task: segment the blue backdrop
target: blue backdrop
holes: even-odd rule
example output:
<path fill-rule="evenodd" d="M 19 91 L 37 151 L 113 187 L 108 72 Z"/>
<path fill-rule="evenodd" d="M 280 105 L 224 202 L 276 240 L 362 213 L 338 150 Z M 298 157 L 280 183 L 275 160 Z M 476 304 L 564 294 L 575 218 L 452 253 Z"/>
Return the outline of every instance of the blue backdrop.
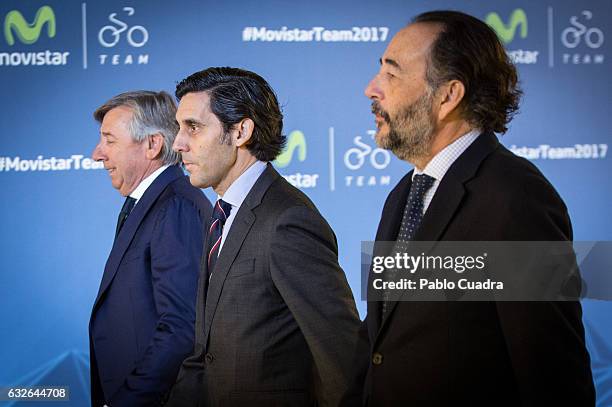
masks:
<path fill-rule="evenodd" d="M 99 165 L 88 158 L 98 138 L 98 126 L 90 116 L 97 106 L 119 92 L 138 89 L 166 90 L 172 93 L 178 80 L 208 66 L 238 66 L 258 72 L 272 84 L 284 108 L 286 133 L 290 136 L 289 151 L 277 163 L 279 170 L 313 199 L 338 235 L 341 262 L 359 301 L 360 241 L 373 239 L 383 203 L 391 187 L 411 168 L 375 146 L 372 138 L 374 123 L 363 89 L 378 69 L 378 60 L 392 36 L 416 14 L 430 9 L 455 8 L 484 19 L 496 29 L 518 66 L 524 94 L 521 110 L 501 142 L 533 161 L 553 183 L 569 207 L 577 240 L 612 240 L 610 137 L 609 121 L 612 90 L 609 77 L 611 2 L 607 0 L 509 1 L 330 1 L 292 2 L 130 1 L 6 0 L 0 3 L 0 82 L 3 92 L 0 113 L 0 208 L 1 228 L 0 319 L 4 329 L 0 341 L 0 385 L 70 385 L 72 406 L 88 404 L 87 322 L 114 234 L 115 222 L 122 200 Z M 612 406 L 612 306 L 608 301 L 584 301 L 584 317 L 600 406 Z M 358 301 L 359 312 L 364 316 L 366 303 Z"/>

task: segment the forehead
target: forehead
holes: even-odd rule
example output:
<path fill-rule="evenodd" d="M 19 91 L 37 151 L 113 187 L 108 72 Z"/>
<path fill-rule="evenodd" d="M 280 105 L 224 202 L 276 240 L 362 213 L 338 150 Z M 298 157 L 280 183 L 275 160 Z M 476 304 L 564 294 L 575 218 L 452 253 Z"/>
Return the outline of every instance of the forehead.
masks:
<path fill-rule="evenodd" d="M 133 114 L 132 109 L 126 106 L 119 106 L 110 110 L 105 114 L 101 124 L 101 132 L 111 131 L 116 128 L 126 128 L 131 120 Z"/>
<path fill-rule="evenodd" d="M 386 59 L 390 59 L 396 62 L 401 68 L 408 68 L 412 69 L 415 65 L 425 65 L 429 51 L 440 30 L 439 26 L 435 24 L 414 23 L 404 28 L 395 35 L 387 48 L 383 57 L 383 65 Z"/>
<path fill-rule="evenodd" d="M 177 120 L 186 120 L 192 118 L 204 118 L 208 116 L 212 113 L 210 109 L 210 98 L 207 92 L 194 92 L 185 94 L 180 100 L 176 114 Z"/>

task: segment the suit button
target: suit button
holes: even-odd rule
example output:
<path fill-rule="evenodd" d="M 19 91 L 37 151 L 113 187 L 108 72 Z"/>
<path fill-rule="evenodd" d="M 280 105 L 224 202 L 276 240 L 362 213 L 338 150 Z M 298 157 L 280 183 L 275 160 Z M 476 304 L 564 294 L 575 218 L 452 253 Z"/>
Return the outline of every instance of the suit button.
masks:
<path fill-rule="evenodd" d="M 383 361 L 383 355 L 377 352 L 375 352 L 374 354 L 373 352 L 372 363 L 375 365 L 381 365 Z"/>
<path fill-rule="evenodd" d="M 214 358 L 214 356 L 212 354 L 208 353 L 205 356 L 205 361 L 210 364 L 211 363 L 213 362 Z"/>

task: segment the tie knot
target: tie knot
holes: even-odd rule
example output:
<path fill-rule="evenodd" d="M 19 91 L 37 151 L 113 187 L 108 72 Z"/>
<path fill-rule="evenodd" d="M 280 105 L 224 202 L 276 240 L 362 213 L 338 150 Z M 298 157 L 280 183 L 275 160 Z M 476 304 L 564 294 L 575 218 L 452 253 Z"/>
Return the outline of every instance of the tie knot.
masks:
<path fill-rule="evenodd" d="M 128 196 L 125 200 L 120 212 L 118 218 L 115 237 L 117 237 L 121 229 L 132 210 L 137 200 L 134 198 Z"/>
<path fill-rule="evenodd" d="M 412 185 L 410 189 L 410 195 L 413 195 L 414 199 L 422 200 L 422 199 L 426 192 L 430 189 L 436 179 L 426 174 L 418 174 L 414 176 Z"/>
<path fill-rule="evenodd" d="M 122 207 L 121 212 L 122 215 L 126 216 L 130 214 L 136 202 L 136 199 L 129 196 L 127 196 L 125 201 Z"/>
<path fill-rule="evenodd" d="M 231 209 L 231 204 L 226 202 L 219 198 L 216 203 L 212 215 L 213 219 L 218 219 L 223 225 L 227 219 L 230 215 Z"/>

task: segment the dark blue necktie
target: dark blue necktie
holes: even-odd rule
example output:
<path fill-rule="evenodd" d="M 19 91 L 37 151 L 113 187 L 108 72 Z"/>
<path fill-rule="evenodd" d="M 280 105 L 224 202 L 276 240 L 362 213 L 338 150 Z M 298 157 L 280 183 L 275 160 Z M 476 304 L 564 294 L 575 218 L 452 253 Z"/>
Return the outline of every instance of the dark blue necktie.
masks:
<path fill-rule="evenodd" d="M 118 217 L 115 239 L 119 233 L 127 218 L 131 212 L 136 202 L 136 199 L 128 196 L 126 198 L 122 208 Z"/>
<path fill-rule="evenodd" d="M 405 251 L 406 247 L 401 244 L 413 240 L 422 220 L 424 212 L 424 197 L 426 193 L 433 185 L 435 178 L 425 174 L 416 174 L 413 179 L 408 196 L 399 232 L 397 237 L 396 252 Z M 389 307 L 389 303 L 390 291 L 383 292 L 382 315 L 383 320 Z"/>
<path fill-rule="evenodd" d="M 407 242 L 413 240 L 422 220 L 424 212 L 424 196 L 434 183 L 435 178 L 425 174 L 415 175 L 409 192 L 406 205 L 404 212 L 400 229 L 396 240 L 399 242 Z"/>
<path fill-rule="evenodd" d="M 207 278 L 210 278 L 217 260 L 221 243 L 223 228 L 227 219 L 230 215 L 232 205 L 220 199 L 215 203 L 210 226 L 208 232 L 208 246 L 207 260 L 208 272 Z"/>

